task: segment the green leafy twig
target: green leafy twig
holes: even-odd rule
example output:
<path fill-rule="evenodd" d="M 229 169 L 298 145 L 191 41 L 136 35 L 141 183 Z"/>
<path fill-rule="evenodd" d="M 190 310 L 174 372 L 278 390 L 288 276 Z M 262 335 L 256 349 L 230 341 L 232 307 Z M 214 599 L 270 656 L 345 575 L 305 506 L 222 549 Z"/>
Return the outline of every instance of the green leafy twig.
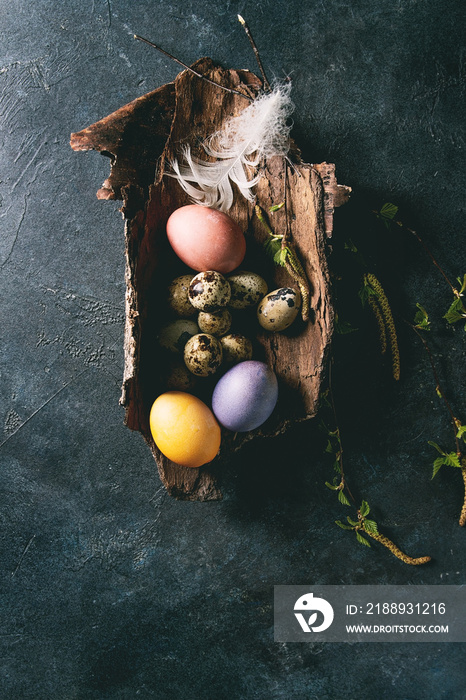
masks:
<path fill-rule="evenodd" d="M 355 505 L 355 499 L 346 481 L 343 462 L 343 447 L 341 439 L 338 419 L 332 386 L 332 363 L 330 362 L 329 369 L 328 388 L 322 397 L 332 412 L 332 416 L 335 427 L 332 431 L 323 423 L 324 430 L 326 431 L 328 440 L 326 448 L 326 453 L 332 454 L 334 459 L 333 465 L 334 471 L 338 474 L 334 478 L 333 483 L 325 482 L 327 487 L 338 492 L 338 501 L 344 505 L 351 505 L 348 496 Z M 345 489 L 348 495 L 345 494 Z M 339 477 L 339 483 L 337 483 Z"/>
<path fill-rule="evenodd" d="M 453 288 L 454 296 L 454 300 L 445 314 L 443 318 L 450 324 L 466 320 L 466 308 L 462 300 L 463 295 L 466 288 L 466 273 L 462 281 L 460 277 L 456 278 L 460 286 L 460 289 Z M 465 326 L 465 332 L 466 330 L 466 324 Z"/>
<path fill-rule="evenodd" d="M 435 383 L 436 394 L 442 399 L 449 414 L 455 434 L 455 442 L 457 455 L 460 451 L 460 438 L 464 438 L 465 430 L 456 416 L 441 384 L 431 351 L 429 346 L 422 334 L 418 331 L 417 326 L 408 323 L 420 339 L 428 356 Z"/>
<path fill-rule="evenodd" d="M 428 356 L 436 387 L 436 393 L 443 400 L 449 414 L 456 433 L 458 420 L 455 415 L 443 388 L 441 384 L 430 347 L 425 339 L 418 329 L 418 325 L 414 325 L 408 322 L 408 324 L 420 339 Z M 459 451 L 459 443 L 457 438 L 455 438 L 457 451 Z"/>
<path fill-rule="evenodd" d="M 264 249 L 276 265 L 285 267 L 290 275 L 299 287 L 302 302 L 301 309 L 301 314 L 304 321 L 309 320 L 310 302 L 310 292 L 309 283 L 306 274 L 292 243 L 289 236 L 277 235 L 273 232 L 268 221 L 264 211 L 259 205 L 255 205 L 255 213 L 267 232 L 268 236 L 264 243 Z M 271 208 L 271 211 L 276 211 L 284 205 L 277 205 Z"/>
<path fill-rule="evenodd" d="M 450 324 L 466 320 L 466 307 L 463 301 L 463 296 L 466 289 L 466 273 L 462 279 L 458 277 L 459 288 L 453 284 L 430 250 L 416 231 L 407 226 L 401 221 L 395 218 L 398 212 L 398 207 L 391 203 L 385 203 L 380 210 L 373 212 L 384 224 L 389 230 L 392 225 L 400 227 L 413 235 L 418 241 L 433 263 L 438 269 L 453 293 L 453 301 L 444 316 L 445 320 Z"/>
<path fill-rule="evenodd" d="M 463 425 L 461 420 L 457 418 L 441 384 L 433 358 L 432 353 L 425 339 L 419 331 L 416 325 L 409 324 L 414 331 L 421 340 L 428 356 L 436 387 L 436 394 L 442 399 L 449 414 L 451 423 L 454 433 L 455 451 L 446 452 L 435 441 L 428 441 L 428 444 L 435 448 L 440 456 L 434 460 L 432 478 L 434 478 L 442 466 L 450 466 L 462 469 L 462 474 L 464 486 L 464 497 L 463 504 L 459 520 L 459 524 L 463 527 L 466 523 L 466 457 L 463 453 L 461 446 L 461 442 L 466 442 L 466 425 Z"/>
<path fill-rule="evenodd" d="M 459 468 L 461 468 L 464 487 L 464 496 L 463 503 L 459 519 L 460 526 L 464 526 L 466 523 L 466 456 L 463 456 L 461 452 L 459 454 L 453 451 L 453 452 L 446 453 L 438 444 L 433 441 L 429 441 L 429 445 L 433 446 L 439 453 L 441 455 L 434 460 L 433 472 L 432 479 L 443 465 Z M 466 430 L 466 426 L 461 426 L 461 428 Z"/>
<path fill-rule="evenodd" d="M 432 560 L 430 556 L 426 556 L 414 558 L 407 555 L 387 537 L 379 533 L 376 521 L 367 517 L 371 511 L 367 501 L 363 501 L 357 512 L 358 521 L 355 521 L 347 517 L 348 524 L 343 523 L 339 520 L 335 521 L 340 528 L 354 531 L 357 539 L 361 544 L 370 547 L 370 542 L 360 533 L 364 533 L 387 548 L 395 556 L 405 563 L 411 565 L 419 565 L 427 563 Z"/>
<path fill-rule="evenodd" d="M 436 442 L 432 441 L 428 441 L 428 444 L 435 448 L 441 456 L 436 458 L 434 461 L 432 478 L 434 478 L 441 467 L 445 465 L 453 467 L 462 468 L 462 465 L 460 461 L 460 458 L 457 453 L 453 451 L 448 453 L 445 452 Z"/>
<path fill-rule="evenodd" d="M 437 261 L 430 250 L 426 245 L 417 232 L 404 224 L 403 222 L 395 218 L 399 209 L 397 205 L 387 202 L 381 207 L 380 211 L 375 211 L 373 212 L 384 224 L 390 230 L 391 225 L 395 225 L 405 230 L 413 235 L 417 240 L 431 259 L 433 263 L 438 269 L 452 290 L 455 289 L 443 269 Z"/>
<path fill-rule="evenodd" d="M 321 396 L 321 401 L 332 410 L 335 429 L 330 431 L 323 423 L 323 426 L 327 433 L 328 440 L 325 452 L 333 456 L 333 467 L 336 474 L 332 483 L 326 481 L 325 485 L 330 489 L 338 493 L 338 501 L 343 505 L 347 506 L 356 505 L 356 501 L 347 483 L 343 465 L 343 448 L 332 389 L 331 376 L 331 365 L 330 365 L 328 390 Z M 362 532 L 380 543 L 388 549 L 398 558 L 408 564 L 417 565 L 429 562 L 431 557 L 412 558 L 408 556 L 387 537 L 379 533 L 377 522 L 367 517 L 371 511 L 367 501 L 363 501 L 357 512 L 357 522 L 347 516 L 348 525 L 339 520 L 335 521 L 340 528 L 354 531 L 358 542 L 370 548 L 370 542 L 363 536 Z"/>
<path fill-rule="evenodd" d="M 345 489 L 354 503 L 354 499 L 346 482 L 343 466 L 343 450 L 340 436 L 340 432 L 338 427 L 334 430 L 329 430 L 323 423 L 323 426 L 327 433 L 328 441 L 325 450 L 326 453 L 332 454 L 334 471 L 337 473 L 334 477 L 332 483 L 326 480 L 325 485 L 330 489 L 338 492 L 338 501 L 344 505 L 351 505 L 350 501 L 345 493 Z"/>

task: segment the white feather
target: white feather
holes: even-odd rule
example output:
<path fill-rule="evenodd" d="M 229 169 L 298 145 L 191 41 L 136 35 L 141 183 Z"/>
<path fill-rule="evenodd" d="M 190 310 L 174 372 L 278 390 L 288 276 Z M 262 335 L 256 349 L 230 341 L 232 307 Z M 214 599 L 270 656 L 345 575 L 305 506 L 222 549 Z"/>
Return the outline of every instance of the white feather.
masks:
<path fill-rule="evenodd" d="M 252 189 L 260 179 L 260 174 L 253 175 L 262 159 L 275 155 L 286 155 L 289 147 L 289 134 L 291 127 L 287 120 L 293 110 L 290 94 L 291 85 L 288 83 L 258 97 L 236 117 L 230 118 L 220 131 L 216 132 L 201 144 L 209 157 L 217 158 L 214 162 L 205 161 L 193 156 L 189 145 L 182 149 L 183 162 L 172 161 L 173 173 L 167 173 L 172 177 L 176 178 L 181 186 L 195 203 L 226 211 L 232 206 L 234 197 L 232 183 L 236 184 L 241 194 L 250 201 L 254 200 Z"/>

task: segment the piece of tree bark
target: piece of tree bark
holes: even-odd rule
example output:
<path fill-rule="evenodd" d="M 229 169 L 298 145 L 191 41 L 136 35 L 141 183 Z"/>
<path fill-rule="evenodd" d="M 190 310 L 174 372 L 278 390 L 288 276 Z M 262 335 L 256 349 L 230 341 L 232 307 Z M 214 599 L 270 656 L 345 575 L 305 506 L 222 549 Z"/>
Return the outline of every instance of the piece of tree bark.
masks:
<path fill-rule="evenodd" d="M 97 150 L 112 158 L 111 174 L 98 192 L 98 198 L 110 199 L 122 198 L 126 241 L 126 286 L 125 366 L 121 401 L 126 410 L 125 422 L 131 429 L 140 431 L 150 447 L 157 462 L 161 478 L 171 496 L 189 500 L 210 500 L 222 497 L 218 484 L 223 455 L 256 435 L 272 436 L 284 431 L 291 423 L 309 419 L 316 414 L 320 387 L 332 334 L 333 316 L 325 251 L 325 239 L 331 232 L 333 208 L 348 199 L 350 189 L 337 185 L 332 164 L 309 165 L 301 162 L 295 143 L 289 151 L 295 163 L 291 168 L 282 157 L 271 158 L 263 165 L 261 178 L 256 188 L 257 203 L 266 211 L 286 198 L 286 205 L 270 217 L 270 224 L 277 235 L 289 234 L 306 272 L 311 287 L 311 318 L 309 322 L 297 321 L 285 333 L 269 333 L 254 327 L 255 358 L 263 360 L 274 369 L 279 381 L 279 402 L 270 419 L 257 431 L 235 435 L 223 430 L 222 449 L 213 462 L 198 469 L 180 467 L 162 456 L 150 435 L 149 414 L 152 403 L 165 388 L 166 360 L 157 342 L 157 331 L 165 319 L 164 304 L 165 291 L 171 279 L 188 271 L 171 251 L 166 238 L 165 225 L 170 213 L 190 201 L 177 182 L 164 174 L 172 158 L 178 157 L 181 144 L 189 143 L 195 155 L 202 156 L 200 142 L 249 105 L 249 100 L 224 91 L 184 70 L 174 81 L 142 97 L 71 137 L 71 147 L 76 150 Z M 270 289 L 293 283 L 285 269 L 274 267 L 264 254 L 263 244 L 268 234 L 254 212 L 254 206 L 238 194 L 229 215 L 246 231 L 247 255 L 241 267 L 259 272 L 267 279 Z M 196 62 L 193 67 L 214 81 L 254 97 L 261 88 L 260 80 L 251 72 L 221 69 L 206 58 Z M 208 402 L 213 384 L 206 379 L 199 395 Z"/>

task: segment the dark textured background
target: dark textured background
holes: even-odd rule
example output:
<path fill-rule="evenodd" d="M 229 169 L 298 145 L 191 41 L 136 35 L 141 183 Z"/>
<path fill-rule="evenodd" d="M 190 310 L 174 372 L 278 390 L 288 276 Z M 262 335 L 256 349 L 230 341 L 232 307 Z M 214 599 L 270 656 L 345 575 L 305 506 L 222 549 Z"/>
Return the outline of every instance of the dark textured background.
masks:
<path fill-rule="evenodd" d="M 456 412 L 465 419 L 465 334 L 461 326 L 448 329 L 441 318 L 451 299 L 447 285 L 409 234 L 385 235 L 366 211 L 388 200 L 399 204 L 401 217 L 421 234 L 452 279 L 466 272 L 464 233 L 464 13 L 458 0 L 390 0 L 243 2 L 94 0 L 73 2 L 11 0 L 0 4 L 2 43 L 0 68 L 1 164 L 0 184 L 2 337 L 1 370 L 1 698 L 64 700 L 91 698 L 350 700 L 363 696 L 411 700 L 465 697 L 463 644 L 279 644 L 273 642 L 273 584 L 465 583 L 465 533 L 456 523 L 462 502 L 461 474 L 447 467 L 431 482 L 432 439 L 453 450 L 447 413 L 435 393 L 428 361 L 419 341 L 399 318 L 413 319 L 416 301 L 428 307 L 436 326 L 429 339 L 441 377 Z M 322 452 L 326 442 L 314 424 L 301 427 L 269 444 L 252 444 L 227 466 L 224 502 L 201 504 L 176 502 L 166 495 L 143 439 L 125 428 L 119 401 L 123 365 L 124 281 L 123 223 L 116 203 L 97 202 L 95 192 L 108 173 L 109 162 L 96 154 L 75 154 L 69 149 L 69 135 L 175 77 L 179 67 L 131 37 L 136 32 L 147 36 L 189 63 L 206 54 L 226 67 L 257 69 L 236 15 L 239 11 L 248 19 L 270 76 L 293 78 L 295 135 L 308 162 L 334 161 L 340 182 L 354 187 L 353 202 L 337 215 L 331 265 L 343 279 L 336 285 L 342 315 L 361 330 L 335 340 L 335 387 L 348 477 L 355 495 L 368 499 L 380 528 L 412 555 L 431 554 L 433 563 L 416 569 L 400 562 L 378 544 L 367 550 L 333 524 L 347 513 L 324 484 L 332 469 Z M 342 243 L 350 237 L 365 253 L 367 262 L 383 280 L 397 313 L 402 353 L 402 380 L 395 386 L 378 354 L 375 331 L 356 297 L 359 269 Z"/>

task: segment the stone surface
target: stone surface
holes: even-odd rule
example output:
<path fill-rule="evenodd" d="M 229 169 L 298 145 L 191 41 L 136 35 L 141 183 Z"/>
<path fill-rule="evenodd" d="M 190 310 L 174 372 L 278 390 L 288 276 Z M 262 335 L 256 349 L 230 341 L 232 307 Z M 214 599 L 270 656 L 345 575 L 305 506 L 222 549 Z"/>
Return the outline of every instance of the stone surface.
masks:
<path fill-rule="evenodd" d="M 428 309 L 437 329 L 428 336 L 441 378 L 457 414 L 465 420 L 465 332 L 440 320 L 450 302 L 450 290 L 413 238 L 398 231 L 389 237 L 368 212 L 388 200 L 401 205 L 400 216 L 421 234 L 452 280 L 466 272 L 464 237 L 463 99 L 464 83 L 461 53 L 461 7 L 456 1 L 319 3 L 235 3 L 122 1 L 77 3 L 17 0 L 0 8 L 4 45 L 0 64 L 1 172 L 1 447 L 1 695 L 5 698 L 148 698 L 347 699 L 366 695 L 401 700 L 463 696 L 463 645 L 407 644 L 365 645 L 279 644 L 273 643 L 273 584 L 465 583 L 464 532 L 457 524 L 463 494 L 460 474 L 446 468 L 431 482 L 432 439 L 452 449 L 448 416 L 436 396 L 426 354 L 411 330 L 398 320 L 402 360 L 401 382 L 392 383 L 386 360 L 380 360 L 372 319 L 362 311 L 357 296 L 361 268 L 343 243 L 351 239 L 383 282 L 398 318 L 412 318 L 418 301 Z M 336 288 L 340 317 L 360 330 L 335 339 L 334 387 L 345 450 L 345 467 L 354 495 L 368 500 L 381 530 L 411 555 L 431 554 L 433 563 L 411 569 L 376 544 L 369 550 L 333 524 L 347 513 L 324 484 L 332 474 L 317 423 L 299 426 L 271 443 L 251 443 L 226 466 L 224 500 L 214 503 L 177 502 L 166 495 L 143 440 L 125 427 L 118 403 L 123 370 L 124 242 L 118 204 L 98 202 L 95 185 L 108 177 L 108 161 L 95 154 L 77 155 L 69 149 L 69 136 L 133 99 L 175 78 L 180 67 L 131 37 L 143 33 L 189 64 L 205 54 L 223 65 L 256 69 L 250 47 L 235 16 L 239 11 L 249 22 L 269 76 L 292 75 L 295 134 L 306 162 L 335 162 L 339 181 L 353 187 L 352 203 L 336 213 L 330 264 L 341 279 Z"/>

